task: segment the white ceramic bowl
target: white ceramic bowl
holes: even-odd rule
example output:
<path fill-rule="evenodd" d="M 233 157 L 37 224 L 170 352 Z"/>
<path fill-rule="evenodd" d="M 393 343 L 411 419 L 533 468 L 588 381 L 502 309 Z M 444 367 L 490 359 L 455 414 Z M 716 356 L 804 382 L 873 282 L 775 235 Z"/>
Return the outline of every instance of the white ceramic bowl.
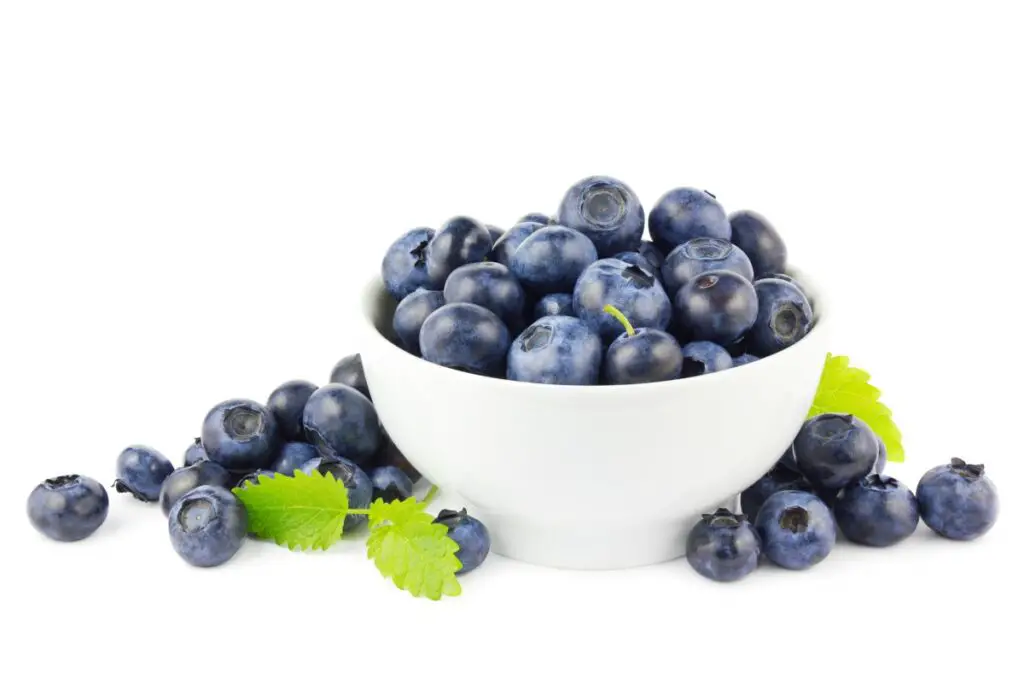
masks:
<path fill-rule="evenodd" d="M 391 320 L 395 304 L 377 277 L 364 288 L 361 351 L 366 377 L 379 417 L 397 446 L 424 476 L 448 493 L 456 493 L 489 528 L 494 553 L 532 563 L 565 568 L 602 569 L 645 565 L 684 556 L 686 535 L 701 513 L 723 506 L 735 509 L 737 495 L 769 469 L 793 440 L 810 407 L 828 350 L 828 317 L 819 292 L 809 288 L 817 308 L 815 326 L 805 338 L 788 349 L 754 363 L 705 376 L 641 385 L 576 387 L 532 384 L 477 376 L 437 366 L 408 353 L 392 342 Z"/>

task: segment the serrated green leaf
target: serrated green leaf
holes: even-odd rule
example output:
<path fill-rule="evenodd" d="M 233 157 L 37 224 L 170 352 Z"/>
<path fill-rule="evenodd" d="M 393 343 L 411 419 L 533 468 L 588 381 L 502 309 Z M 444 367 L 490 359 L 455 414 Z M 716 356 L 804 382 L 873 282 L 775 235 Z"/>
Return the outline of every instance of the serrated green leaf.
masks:
<path fill-rule="evenodd" d="M 878 388 L 870 384 L 870 374 L 862 369 L 850 366 L 848 357 L 828 354 L 808 418 L 823 413 L 852 414 L 868 424 L 885 445 L 888 461 L 903 462 L 905 458 L 901 433 L 892 419 L 892 411 L 879 401 L 882 393 Z"/>
<path fill-rule="evenodd" d="M 297 470 L 293 476 L 259 477 L 257 485 L 250 482 L 233 490 L 245 506 L 248 514 L 250 532 L 261 538 L 269 539 L 292 550 L 326 549 L 341 538 L 345 519 L 349 509 L 348 494 L 344 483 L 327 474 L 315 470 L 309 474 Z"/>
<path fill-rule="evenodd" d="M 443 595 L 458 596 L 462 591 L 455 574 L 462 566 L 455 554 L 458 550 L 458 544 L 447 536 L 448 528 L 444 525 L 433 522 L 433 518 L 425 511 L 426 503 L 411 498 L 386 504 L 380 499 L 374 500 L 369 509 L 370 536 L 367 542 L 367 557 L 372 559 L 383 576 L 391 579 L 397 587 L 414 595 L 439 600 Z"/>

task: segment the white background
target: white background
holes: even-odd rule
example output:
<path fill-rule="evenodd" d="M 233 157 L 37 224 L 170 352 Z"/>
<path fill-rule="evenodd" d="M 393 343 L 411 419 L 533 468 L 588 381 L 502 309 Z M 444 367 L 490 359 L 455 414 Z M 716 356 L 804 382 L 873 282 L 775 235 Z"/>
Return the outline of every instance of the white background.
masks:
<path fill-rule="evenodd" d="M 506 676 L 694 680 L 766 680 L 802 674 L 818 680 L 931 674 L 1008 681 L 1019 609 L 1020 380 L 1021 122 L 1019 66 L 1024 58 L 1011 4 L 861 3 L 840 11 L 833 3 L 411 3 L 205 2 L 5 2 L 0 7 L 0 259 L 4 473 L 3 666 L 15 677 L 84 671 L 112 680 L 270 678 L 490 680 Z M 1002 492 L 1003 516 L 989 536 L 969 544 L 942 541 L 925 529 L 897 548 L 881 551 L 841 546 L 822 564 L 803 574 L 765 569 L 732 586 L 702 580 L 682 561 L 622 572 L 559 572 L 495 557 L 463 581 L 464 595 L 438 603 L 413 599 L 381 579 L 356 542 L 307 556 L 250 542 L 232 563 L 214 570 L 193 570 L 173 554 L 159 510 L 116 495 L 105 527 L 82 544 L 56 545 L 31 530 L 23 501 L 37 481 L 73 470 L 110 483 L 118 451 L 140 441 L 179 459 L 210 405 L 234 395 L 263 399 L 277 383 L 297 377 L 324 383 L 335 360 L 352 351 L 353 287 L 374 272 L 388 242 L 404 230 L 464 213 L 504 227 L 528 211 L 553 211 L 568 185 L 595 172 L 617 176 L 635 188 L 648 210 L 672 186 L 693 185 L 715 192 L 728 210 L 759 209 L 784 232 L 793 261 L 828 282 L 837 320 L 836 349 L 873 374 L 905 435 L 908 462 L 889 471 L 913 486 L 923 471 L 956 455 L 985 465 Z"/>

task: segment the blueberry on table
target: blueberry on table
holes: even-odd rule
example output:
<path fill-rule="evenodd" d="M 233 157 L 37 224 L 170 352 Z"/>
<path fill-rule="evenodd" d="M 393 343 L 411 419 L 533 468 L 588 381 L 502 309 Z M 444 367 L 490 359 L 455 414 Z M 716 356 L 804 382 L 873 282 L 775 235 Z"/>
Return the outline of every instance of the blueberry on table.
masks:
<path fill-rule="evenodd" d="M 566 316 L 549 316 L 536 320 L 512 342 L 507 361 L 507 379 L 515 381 L 545 384 L 572 385 L 590 385 L 597 384 L 600 374 L 603 353 L 603 347 L 599 336 L 589 327 L 577 318 Z"/>
<path fill-rule="evenodd" d="M 162 511 L 166 515 L 177 501 L 188 492 L 202 485 L 209 485 L 227 488 L 231 486 L 233 477 L 229 472 L 217 463 L 210 461 L 202 461 L 190 466 L 176 469 L 164 481 L 159 492 L 159 503 Z"/>
<path fill-rule="evenodd" d="M 429 362 L 470 373 L 489 376 L 499 376 L 505 372 L 505 361 L 511 339 L 510 333 L 504 322 L 490 310 L 476 304 L 466 303 L 448 303 L 429 315 L 420 329 L 420 348 L 422 357 Z"/>
<path fill-rule="evenodd" d="M 118 493 L 130 493 L 138 500 L 146 502 L 154 502 L 158 500 L 161 487 L 164 481 L 175 469 L 170 460 L 154 449 L 144 446 L 130 446 L 121 452 L 117 460 L 116 469 L 117 478 L 113 486 Z"/>
<path fill-rule="evenodd" d="M 329 475 L 345 485 L 348 495 L 348 509 L 367 509 L 372 501 L 373 484 L 366 472 L 355 463 L 345 458 L 322 457 L 308 462 L 302 468 L 306 475 L 316 471 L 325 476 Z M 367 519 L 366 515 L 356 514 L 346 516 L 343 526 L 343 532 L 347 533 L 356 529 L 363 525 Z"/>
<path fill-rule="evenodd" d="M 824 502 L 814 494 L 803 491 L 784 490 L 771 495 L 760 508 L 754 526 L 762 544 L 762 553 L 777 566 L 796 570 L 808 568 L 818 563 L 830 554 L 836 542 L 836 526 L 831 512 Z"/>
<path fill-rule="evenodd" d="M 731 231 L 731 241 L 747 255 L 753 266 L 755 276 L 759 278 L 768 273 L 785 271 L 787 261 L 787 248 L 778 232 L 763 216 L 754 212 L 745 210 L 736 212 L 729 216 Z"/>
<path fill-rule="evenodd" d="M 484 261 L 493 246 L 490 234 L 484 226 L 471 218 L 460 216 L 451 219 L 445 223 L 428 245 L 426 255 L 427 271 L 433 286 L 429 289 L 441 289 L 451 272 L 465 264 Z"/>
<path fill-rule="evenodd" d="M 301 470 L 304 465 L 315 458 L 319 457 L 319 453 L 313 445 L 305 442 L 295 441 L 283 445 L 278 456 L 271 467 L 277 473 L 290 476 L 294 474 L 294 470 Z"/>
<path fill-rule="evenodd" d="M 667 292 L 672 296 L 686 283 L 701 274 L 710 271 L 724 270 L 733 272 L 752 282 L 754 278 L 754 272 L 750 261 L 741 250 L 726 240 L 706 237 L 699 237 L 690 240 L 674 249 L 666 258 L 661 270 L 662 279 Z"/>
<path fill-rule="evenodd" d="M 315 391 L 306 404 L 303 415 L 303 424 L 307 441 L 315 446 L 321 455 L 344 458 L 360 463 L 367 461 L 375 454 L 380 444 L 380 429 L 378 416 L 373 404 L 362 394 L 351 387 L 341 384 L 328 384 Z"/>
<path fill-rule="evenodd" d="M 575 316 L 571 293 L 554 293 L 545 295 L 538 301 L 533 310 L 533 320 L 548 316 Z"/>
<path fill-rule="evenodd" d="M 734 342 L 745 335 L 757 319 L 758 301 L 754 287 L 749 280 L 731 271 L 708 271 L 690 280 L 678 290 L 673 301 L 675 314 L 679 325 L 689 331 L 693 339 L 711 341 L 724 345 Z"/>
<path fill-rule="evenodd" d="M 605 258 L 624 251 L 634 251 L 639 250 L 644 229 L 645 212 L 636 194 L 625 183 L 607 176 L 591 176 L 576 183 L 564 195 L 558 211 L 558 223 L 581 232 L 590 239 L 596 248 L 599 257 Z"/>
<path fill-rule="evenodd" d="M 276 421 L 280 439 L 295 440 L 303 438 L 302 415 L 306 402 L 318 387 L 310 382 L 302 380 L 294 380 L 285 383 L 276 388 L 270 395 L 266 405 Z"/>
<path fill-rule="evenodd" d="M 665 254 L 652 242 L 647 240 L 643 240 L 640 245 L 638 252 L 656 269 L 660 270 L 664 263 L 665 259 Z"/>
<path fill-rule="evenodd" d="M 740 355 L 733 358 L 732 362 L 732 366 L 737 367 L 748 364 L 761 359 L 759 357 L 749 353 L 745 353 Z"/>
<path fill-rule="evenodd" d="M 757 280 L 754 287 L 757 297 L 757 316 L 748 334 L 750 351 L 759 355 L 767 356 L 787 348 L 806 336 L 810 330 L 813 318 L 811 307 L 806 295 L 797 287 L 791 283 L 776 279 Z"/>
<path fill-rule="evenodd" d="M 512 258 L 515 252 L 522 243 L 535 232 L 544 227 L 547 223 L 533 222 L 519 222 L 511 228 L 494 243 L 488 255 L 488 260 L 510 267 Z"/>
<path fill-rule="evenodd" d="M 381 466 L 372 470 L 369 476 L 373 486 L 372 500 L 382 499 L 386 503 L 409 498 L 412 494 L 413 483 L 408 475 L 396 466 Z"/>
<path fill-rule="evenodd" d="M 355 389 L 372 401 L 372 397 L 368 387 L 360 354 L 356 353 L 344 357 L 338 361 L 332 370 L 330 377 L 330 383 L 346 385 Z"/>
<path fill-rule="evenodd" d="M 399 301 L 420 287 L 435 288 L 431 285 L 443 285 L 443 279 L 438 283 L 429 276 L 426 261 L 427 248 L 436 233 L 433 229 L 424 227 L 408 231 L 393 242 L 386 252 L 381 265 L 382 276 L 386 288 L 395 300 Z"/>
<path fill-rule="evenodd" d="M 916 493 L 921 516 L 926 525 L 941 536 L 955 540 L 970 540 L 980 537 L 989 531 L 997 519 L 999 508 L 998 491 L 985 472 L 984 464 L 968 464 L 960 458 L 953 458 L 950 464 L 929 469 L 919 480 Z"/>
<path fill-rule="evenodd" d="M 402 348 L 415 355 L 419 356 L 421 352 L 419 342 L 420 330 L 427 317 L 445 304 L 444 292 L 419 289 L 402 300 L 395 309 L 392 321 L 392 326 Z"/>
<path fill-rule="evenodd" d="M 694 341 L 686 344 L 681 348 L 682 360 L 681 377 L 693 377 L 713 373 L 733 367 L 733 360 L 726 349 L 712 342 L 706 341 Z"/>
<path fill-rule="evenodd" d="M 484 307 L 496 314 L 511 329 L 522 328 L 525 302 L 525 294 L 518 280 L 506 266 L 495 262 L 483 262 L 464 265 L 455 269 L 447 279 L 443 292 L 446 303 L 473 303 Z"/>
<path fill-rule="evenodd" d="M 107 517 L 109 506 L 108 494 L 102 485 L 94 479 L 76 474 L 70 474 L 47 479 L 34 488 L 27 499 L 27 511 L 32 526 L 41 533 L 55 541 L 72 542 L 81 540 L 89 536 L 101 526 Z"/>
<path fill-rule="evenodd" d="M 557 223 L 557 218 L 540 212 L 532 212 L 534 213 L 529 213 L 519 218 L 516 222 L 517 224 L 524 223 L 537 223 L 543 225 L 548 225 Z"/>
<path fill-rule="evenodd" d="M 733 513 L 721 507 L 714 514 L 704 514 L 688 533 L 686 545 L 686 557 L 689 564 L 702 576 L 717 581 L 728 582 L 743 578 L 757 568 L 761 551 L 759 539 L 746 515 Z"/>
<path fill-rule="evenodd" d="M 200 437 L 196 437 L 193 444 L 188 447 L 184 456 L 184 465 L 189 466 L 208 459 L 208 455 L 202 445 L 202 441 Z"/>
<path fill-rule="evenodd" d="M 776 464 L 771 470 L 742 492 L 740 500 L 742 512 L 751 519 L 755 519 L 761 507 L 770 496 L 780 491 L 801 491 L 813 493 L 813 489 L 810 483 L 800 474 L 781 464 Z"/>
<path fill-rule="evenodd" d="M 189 564 L 199 567 L 213 567 L 228 561 L 237 553 L 247 533 L 248 517 L 245 507 L 232 492 L 222 487 L 202 485 L 184 494 L 171 509 L 168 518 L 169 535 L 173 548 Z"/>
<path fill-rule="evenodd" d="M 623 315 L 621 321 L 627 330 L 609 346 L 605 356 L 602 375 L 608 384 L 629 384 L 658 382 L 678 379 L 681 375 L 684 363 L 683 352 L 675 338 L 667 332 L 661 330 L 645 328 L 635 329 Z M 615 310 L 612 315 L 622 316 Z"/>
<path fill-rule="evenodd" d="M 597 260 L 580 275 L 573 292 L 574 308 L 578 317 L 593 329 L 600 334 L 605 344 L 609 344 L 621 334 L 622 326 L 616 318 L 607 312 L 606 306 L 612 306 L 628 319 L 635 328 L 667 329 L 672 316 L 672 307 L 669 297 L 652 271 L 612 258 Z"/>
<path fill-rule="evenodd" d="M 824 413 L 812 417 L 803 424 L 792 444 L 798 468 L 816 489 L 823 489 L 836 491 L 864 477 L 871 472 L 878 458 L 879 441 L 868 425 L 858 418 L 848 414 Z"/>
<path fill-rule="evenodd" d="M 848 540 L 858 544 L 879 547 L 891 546 L 910 536 L 917 528 L 920 516 L 916 498 L 907 486 L 890 476 L 871 474 L 866 477 L 850 484 L 840 491 L 833 506 L 834 516 L 839 529 Z"/>
<path fill-rule="evenodd" d="M 732 232 L 727 216 L 721 205 L 713 195 L 705 191 L 685 187 L 671 190 L 662 196 L 650 213 L 648 225 L 653 241 L 663 253 L 668 254 L 676 247 L 696 237 L 712 237 L 730 241 Z"/>
<path fill-rule="evenodd" d="M 234 472 L 247 472 L 269 465 L 275 456 L 280 444 L 277 423 L 269 409 L 255 401 L 244 399 L 231 399 L 218 404 L 208 412 L 202 427 L 202 442 L 211 460 Z"/>
<path fill-rule="evenodd" d="M 447 535 L 459 545 L 459 549 L 455 554 L 456 558 L 460 560 L 462 566 L 455 574 L 465 574 L 480 566 L 489 554 L 490 546 L 490 537 L 487 528 L 477 519 L 468 515 L 465 507 L 459 511 L 443 509 L 433 521 L 449 528 Z"/>
<path fill-rule="evenodd" d="M 522 242 L 511 258 L 510 269 L 525 287 L 539 294 L 559 292 L 571 292 L 580 274 L 599 257 L 592 241 L 579 231 L 559 225 L 553 225 L 540 228 Z"/>

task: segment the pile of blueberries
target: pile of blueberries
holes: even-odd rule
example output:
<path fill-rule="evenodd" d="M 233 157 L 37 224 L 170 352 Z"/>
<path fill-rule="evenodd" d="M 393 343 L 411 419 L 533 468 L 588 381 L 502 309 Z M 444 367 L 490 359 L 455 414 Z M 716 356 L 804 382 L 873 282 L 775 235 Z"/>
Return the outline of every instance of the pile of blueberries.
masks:
<path fill-rule="evenodd" d="M 376 498 L 388 502 L 409 498 L 420 475 L 397 448 L 378 419 L 364 375 L 359 353 L 339 360 L 331 374 L 329 383 L 320 387 L 303 380 L 288 381 L 274 390 L 264 404 L 245 399 L 226 400 L 209 411 L 202 425 L 201 436 L 185 451 L 183 466 L 176 468 L 168 458 L 149 446 L 131 446 L 118 455 L 114 489 L 148 503 L 157 503 L 167 517 L 171 545 L 186 562 L 199 567 L 217 566 L 232 558 L 248 535 L 248 518 L 244 505 L 230 489 L 258 484 L 260 477 L 294 476 L 295 471 L 328 473 L 347 487 L 350 508 L 365 509 Z M 46 479 L 31 492 L 27 505 L 29 520 L 38 531 L 57 541 L 79 541 L 89 536 L 105 522 L 110 504 L 106 490 L 95 479 L 75 474 Z M 490 539 L 486 526 L 463 510 L 443 510 L 434 521 L 449 527 L 448 535 L 459 545 L 460 573 L 467 573 L 481 564 L 489 553 Z M 356 514 L 345 518 L 345 534 L 365 525 L 366 516 Z"/>
<path fill-rule="evenodd" d="M 905 539 L 917 529 L 920 520 L 939 535 L 954 540 L 972 540 L 988 532 L 995 523 L 999 507 L 997 490 L 980 465 L 971 465 L 956 457 L 947 465 L 934 467 L 922 476 L 915 492 L 893 477 L 883 474 L 887 457 L 884 444 L 865 422 L 851 415 L 825 413 L 805 421 L 791 446 L 770 471 L 741 494 L 741 514 L 724 509 L 703 516 L 688 533 L 687 560 L 699 574 L 717 581 L 735 581 L 747 575 L 765 561 L 784 568 L 798 570 L 814 566 L 830 554 L 840 534 L 854 544 L 887 548 Z"/>
<path fill-rule="evenodd" d="M 663 194 L 647 217 L 637 195 L 623 182 L 603 175 L 581 179 L 566 192 L 555 216 L 528 213 L 507 231 L 459 215 L 440 227 L 409 230 L 390 245 L 382 261 L 383 282 L 398 304 L 391 323 L 397 344 L 432 363 L 471 373 L 525 382 L 574 385 L 647 383 L 702 375 L 755 361 L 791 346 L 807 335 L 814 322 L 812 303 L 804 287 L 786 272 L 787 249 L 777 230 L 761 215 L 746 210 L 728 215 L 712 193 L 692 188 L 677 188 Z M 645 224 L 652 240 L 644 240 Z"/>

